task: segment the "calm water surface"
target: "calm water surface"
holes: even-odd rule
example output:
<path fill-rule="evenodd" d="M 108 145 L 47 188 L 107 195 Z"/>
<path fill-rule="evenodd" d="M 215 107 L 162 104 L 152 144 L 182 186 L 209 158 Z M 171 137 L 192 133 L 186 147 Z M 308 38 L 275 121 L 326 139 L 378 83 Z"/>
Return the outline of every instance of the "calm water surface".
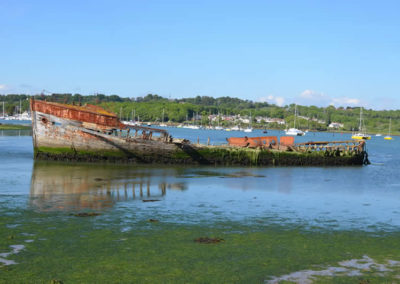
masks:
<path fill-rule="evenodd" d="M 287 275 L 294 272 L 315 269 L 315 265 L 328 266 L 347 259 L 358 259 L 366 255 L 379 259 L 383 262 L 400 260 L 392 248 L 399 247 L 400 218 L 399 139 L 387 142 L 381 137 L 373 137 L 367 144 L 371 165 L 359 167 L 291 167 L 245 168 L 127 166 L 33 162 L 32 139 L 28 131 L 0 131 L 0 268 L 0 280 L 20 282 L 46 282 L 57 278 L 66 283 L 107 281 L 150 282 L 159 280 L 163 282 L 261 282 L 289 280 L 299 283 L 319 282 L 317 275 L 300 280 Z M 212 144 L 221 144 L 230 136 L 244 136 L 244 133 L 170 128 L 170 132 L 174 137 L 187 138 L 205 143 L 209 136 Z M 349 134 L 309 133 L 304 137 L 296 137 L 296 142 L 351 139 Z M 390 280 L 397 275 L 396 268 L 391 268 L 392 274 L 372 274 L 349 275 L 330 273 L 324 281 L 335 281 L 344 277 L 386 277 Z M 224 238 L 226 242 L 219 244 L 197 244 L 192 240 L 202 236 L 215 236 Z M 97 212 L 98 216 L 82 218 L 72 215 L 84 212 Z M 110 272 L 104 275 L 92 272 L 97 269 Z M 278 131 L 269 131 L 268 135 L 284 135 Z M 266 135 L 256 130 L 251 136 Z M 380 246 L 384 243 L 390 253 Z"/>

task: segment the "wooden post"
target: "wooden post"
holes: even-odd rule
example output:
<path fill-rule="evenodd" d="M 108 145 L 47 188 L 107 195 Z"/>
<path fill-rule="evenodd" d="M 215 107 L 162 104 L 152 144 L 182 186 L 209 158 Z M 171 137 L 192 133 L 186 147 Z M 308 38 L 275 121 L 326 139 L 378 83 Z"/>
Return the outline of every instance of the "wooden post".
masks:
<path fill-rule="evenodd" d="M 210 143 L 210 137 L 208 137 L 207 144 L 209 147 Z"/>
<path fill-rule="evenodd" d="M 161 186 L 162 195 L 164 196 L 166 193 L 166 183 L 162 183 Z"/>
<path fill-rule="evenodd" d="M 197 139 L 197 144 L 199 144 L 199 136 Z"/>

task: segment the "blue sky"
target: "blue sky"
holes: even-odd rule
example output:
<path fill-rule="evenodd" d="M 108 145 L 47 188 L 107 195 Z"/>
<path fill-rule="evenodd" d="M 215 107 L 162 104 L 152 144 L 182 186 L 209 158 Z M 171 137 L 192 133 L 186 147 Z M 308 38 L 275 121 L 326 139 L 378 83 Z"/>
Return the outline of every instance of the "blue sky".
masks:
<path fill-rule="evenodd" d="M 15 93 L 65 92 L 86 94 L 101 93 L 133 97 L 154 93 L 171 98 L 192 97 L 198 95 L 217 96 L 231 96 L 260 101 L 266 101 L 282 105 L 295 102 L 300 104 L 324 106 L 331 104 L 338 106 L 357 105 L 378 109 L 399 109 L 400 71 L 400 1 L 188 1 L 39 1 L 16 1 L 0 0 L 0 94 Z"/>

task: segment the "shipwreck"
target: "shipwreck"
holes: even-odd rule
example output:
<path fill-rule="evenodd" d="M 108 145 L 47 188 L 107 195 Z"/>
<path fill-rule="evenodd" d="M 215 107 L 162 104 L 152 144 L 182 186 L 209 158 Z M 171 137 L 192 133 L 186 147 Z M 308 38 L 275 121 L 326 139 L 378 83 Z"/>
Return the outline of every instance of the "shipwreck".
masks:
<path fill-rule="evenodd" d="M 175 139 L 166 130 L 136 125 L 128 125 L 121 122 L 116 115 L 98 106 L 90 105 L 72 105 L 31 99 L 30 104 L 32 118 L 34 159 L 93 162 L 104 161 L 127 163 L 150 163 L 154 164 L 201 165 L 258 166 L 278 165 L 283 166 L 331 166 L 362 165 L 368 163 L 365 141 L 358 141 L 354 140 L 344 141 L 311 142 L 295 144 L 293 137 L 282 137 L 278 140 L 277 136 L 232 138 L 227 138 L 227 145 L 207 145 L 191 142 L 185 139 Z"/>

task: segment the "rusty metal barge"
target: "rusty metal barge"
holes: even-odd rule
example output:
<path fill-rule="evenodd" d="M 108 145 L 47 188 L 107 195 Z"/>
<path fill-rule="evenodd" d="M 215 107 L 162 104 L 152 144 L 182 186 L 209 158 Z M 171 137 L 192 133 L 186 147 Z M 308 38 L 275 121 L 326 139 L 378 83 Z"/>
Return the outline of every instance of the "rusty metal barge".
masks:
<path fill-rule="evenodd" d="M 100 107 L 92 105 L 71 105 L 31 99 L 30 105 L 32 116 L 34 159 L 94 162 L 103 161 L 126 163 L 139 163 L 193 165 L 216 165 L 261 166 L 275 165 L 288 166 L 331 166 L 364 165 L 368 160 L 364 141 L 311 142 L 298 144 L 294 143 L 293 137 L 280 137 L 280 142 L 276 136 L 259 137 L 229 138 L 226 145 L 214 146 L 210 145 L 196 144 L 184 139 L 174 139 L 166 130 L 135 125 L 128 125 L 121 122 L 116 115 Z"/>

